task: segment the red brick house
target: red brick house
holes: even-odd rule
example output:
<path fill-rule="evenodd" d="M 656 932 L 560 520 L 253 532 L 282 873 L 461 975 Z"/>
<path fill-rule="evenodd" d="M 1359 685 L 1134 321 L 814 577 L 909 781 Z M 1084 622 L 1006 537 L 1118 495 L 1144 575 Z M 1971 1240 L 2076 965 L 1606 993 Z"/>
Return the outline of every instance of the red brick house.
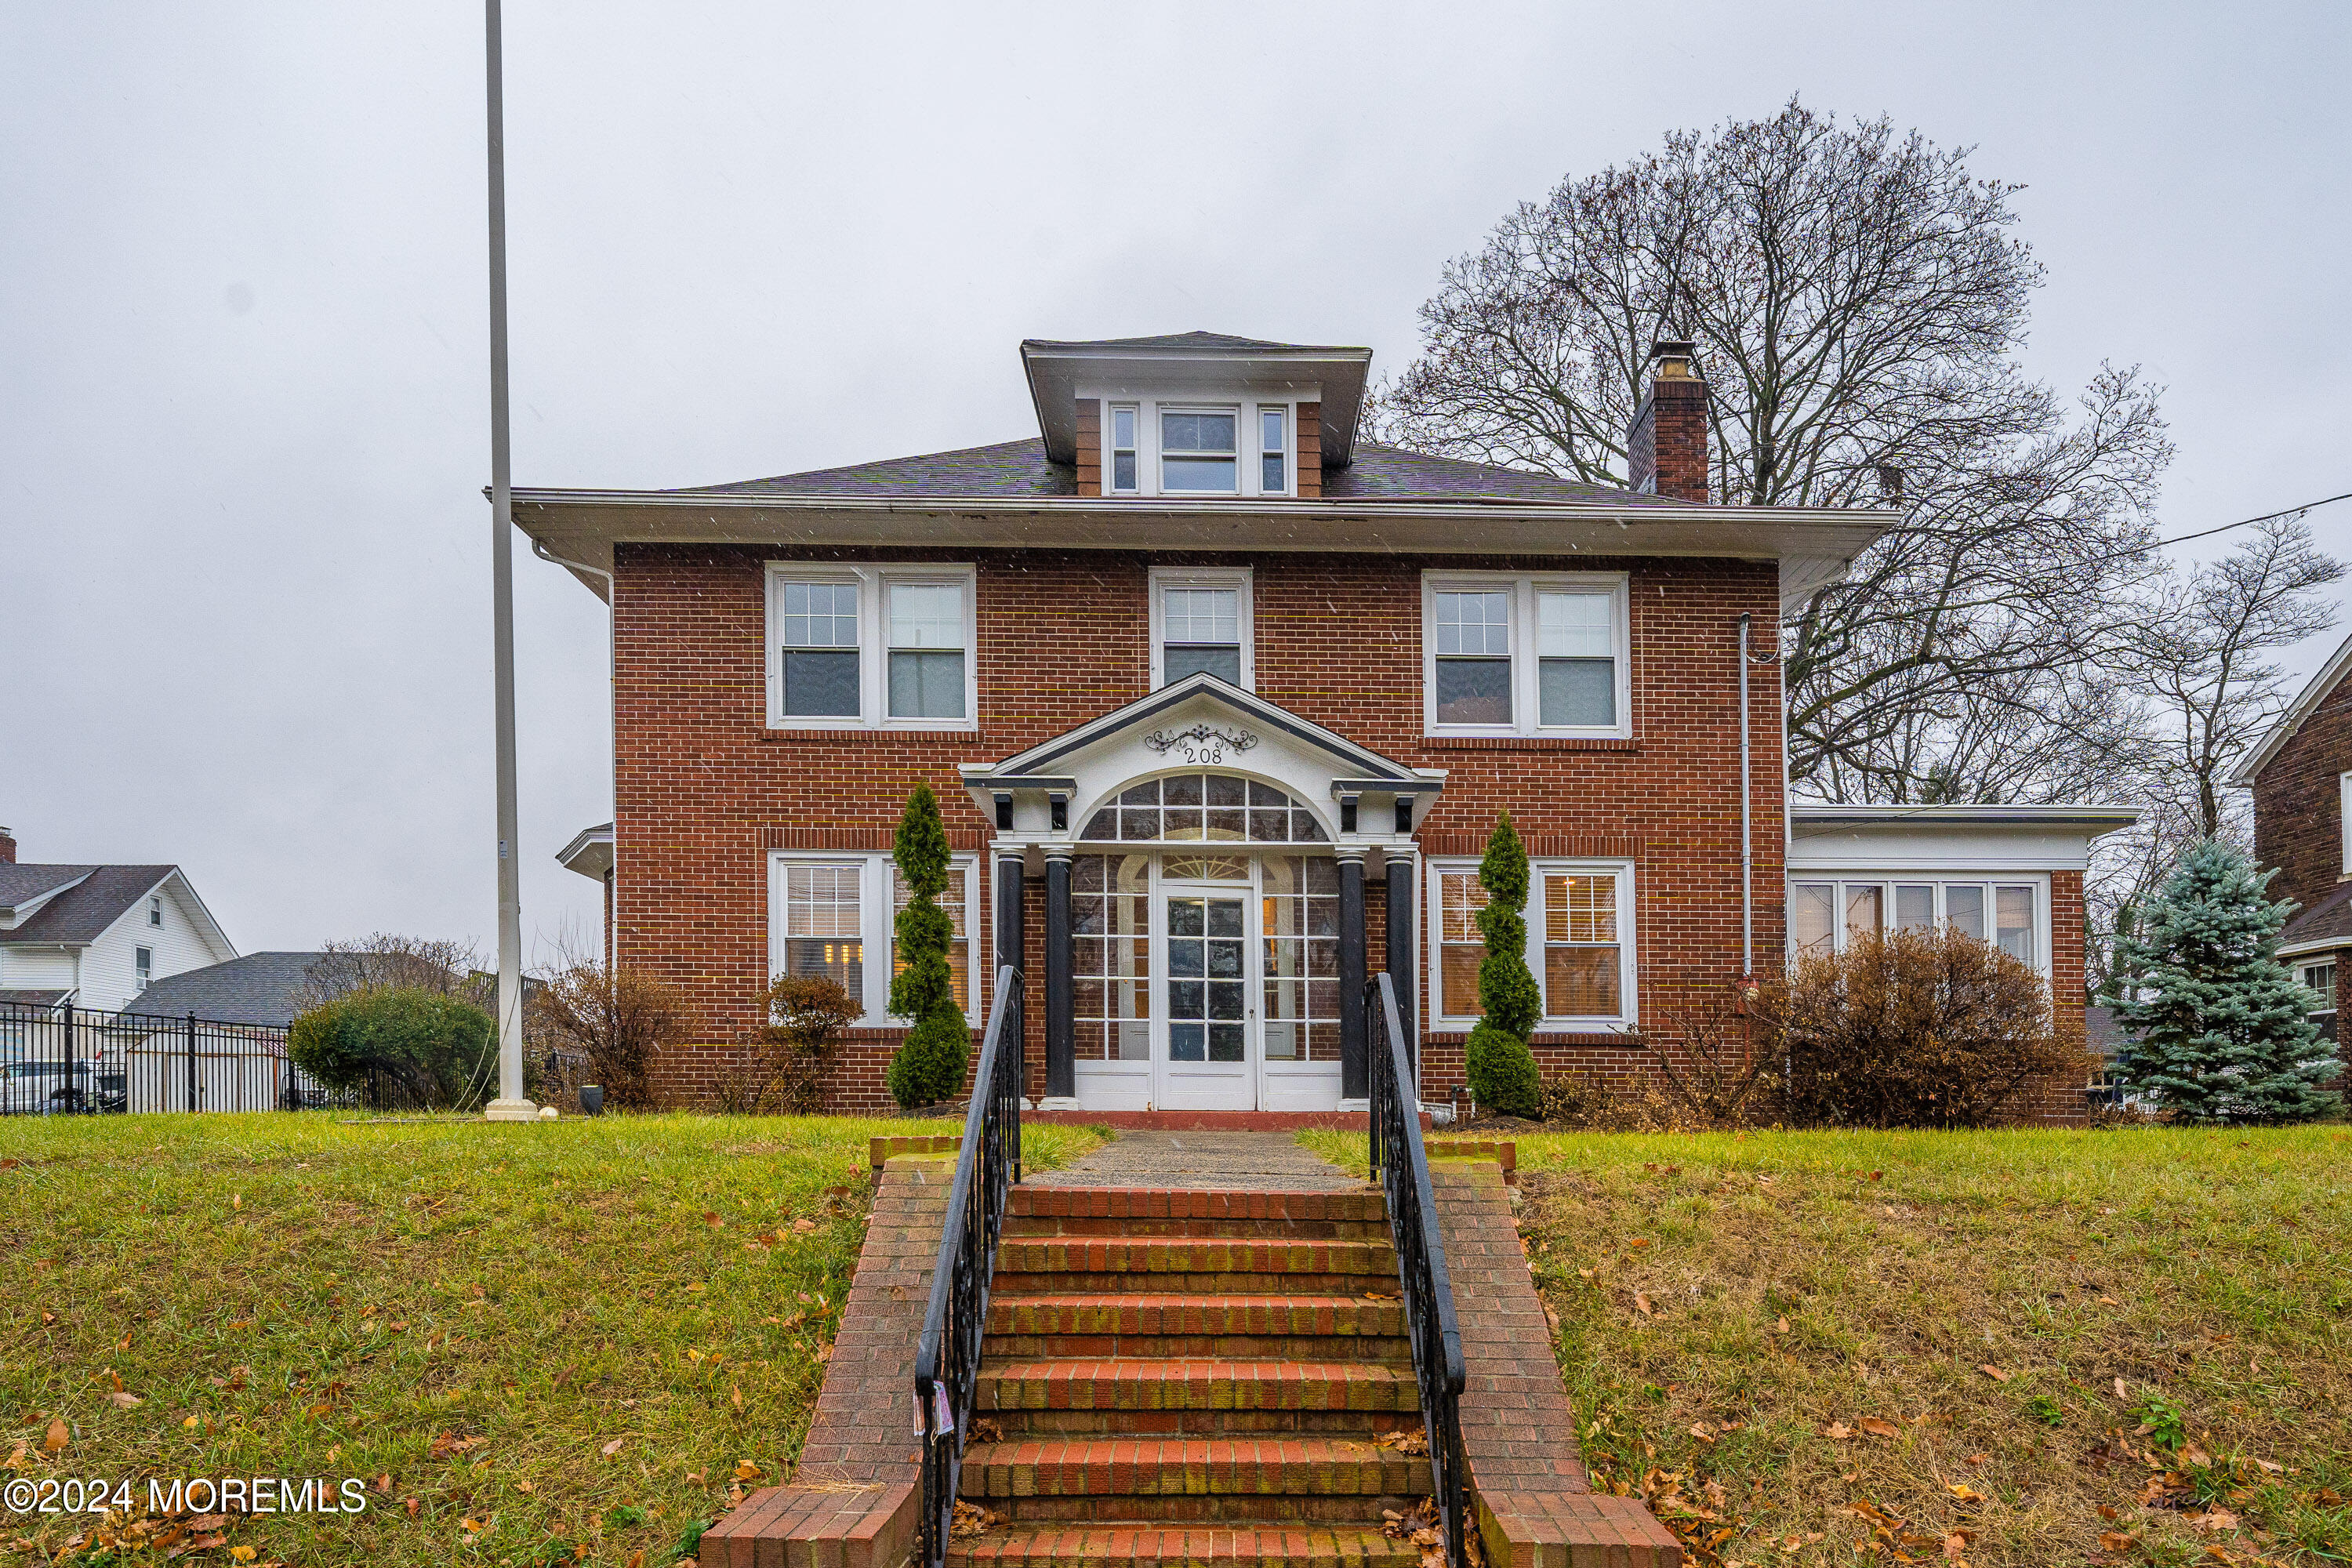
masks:
<path fill-rule="evenodd" d="M 2087 839 L 2130 816 L 2078 809 L 1811 814 L 1784 791 L 1778 666 L 1748 660 L 1743 779 L 1742 645 L 1774 650 L 1782 610 L 1841 573 L 1892 521 L 1886 513 L 1710 505 L 1706 388 L 1687 344 L 1661 342 L 1629 442 L 1636 484 L 1627 491 L 1386 448 L 1359 435 L 1370 351 L 1188 335 L 1021 346 L 1040 431 L 1000 445 L 701 489 L 659 491 L 516 490 L 516 521 L 612 605 L 616 820 L 579 868 L 607 879 L 617 959 L 687 986 L 711 1042 L 669 1062 L 671 1093 L 707 1097 L 737 1064 L 772 973 L 832 973 L 866 1004 L 828 1089 L 840 1109 L 886 1105 L 880 1069 L 903 1033 L 887 1015 L 894 822 L 918 780 L 941 795 L 957 858 L 958 979 L 977 1027 L 1000 963 L 1026 976 L 1029 1085 L 1048 1108 L 1328 1110 L 1363 1097 L 1365 973 L 1391 972 L 1421 1037 L 1424 1099 L 1449 1096 L 1475 1007 L 1475 862 L 1499 811 L 1508 808 L 1535 861 L 1528 958 L 1545 996 L 1538 1061 L 1621 1075 L 1639 1069 L 1633 1032 L 1669 1040 L 1787 950 L 1791 874 L 1800 873 L 1801 942 L 1834 941 L 1859 921 L 1971 921 L 2043 967 L 2071 1028 L 2081 1027 L 2080 875 Z"/>
<path fill-rule="evenodd" d="M 2300 982 L 2319 994 L 2318 1020 L 2332 1039 L 2344 1043 L 2337 1008 L 2340 979 L 2352 957 L 2352 638 L 2347 638 L 2239 767 L 2231 782 L 2252 790 L 2257 861 L 2276 871 L 2268 889 L 2273 898 L 2293 900 L 2300 908 L 2282 932 L 2281 954 Z"/>

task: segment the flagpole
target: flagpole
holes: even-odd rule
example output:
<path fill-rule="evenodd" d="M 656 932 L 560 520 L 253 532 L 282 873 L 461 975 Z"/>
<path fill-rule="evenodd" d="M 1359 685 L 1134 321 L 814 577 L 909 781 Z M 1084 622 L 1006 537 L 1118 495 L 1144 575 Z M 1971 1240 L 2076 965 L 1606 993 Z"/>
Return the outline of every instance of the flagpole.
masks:
<path fill-rule="evenodd" d="M 538 1109 L 524 1097 L 522 1076 L 522 994 L 514 681 L 506 237 L 503 141 L 500 0 L 486 0 L 490 375 L 493 531 L 494 658 L 498 859 L 498 972 L 499 1094 L 484 1112 L 492 1121 L 535 1119 Z"/>

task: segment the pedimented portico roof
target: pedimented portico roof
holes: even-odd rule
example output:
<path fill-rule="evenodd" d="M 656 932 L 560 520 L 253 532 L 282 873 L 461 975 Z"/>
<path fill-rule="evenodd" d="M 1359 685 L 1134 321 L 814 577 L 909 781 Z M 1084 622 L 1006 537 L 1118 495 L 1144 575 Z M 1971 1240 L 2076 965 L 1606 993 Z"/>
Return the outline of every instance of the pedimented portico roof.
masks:
<path fill-rule="evenodd" d="M 1443 789 L 1444 771 L 1412 768 L 1209 673 L 1196 673 L 1001 761 L 963 764 L 961 780 L 985 810 L 998 795 L 1039 803 L 1054 795 L 1066 797 L 1069 823 L 1134 780 L 1193 767 L 1243 773 L 1279 786 L 1302 804 L 1359 795 L 1425 796 Z"/>
<path fill-rule="evenodd" d="M 1307 746 L 1326 751 L 1346 779 L 1362 790 L 1435 791 L 1438 782 L 1207 672 L 1198 672 L 1021 752 L 989 770 L 986 777 L 966 775 L 972 785 L 1016 778 L 1027 782 L 1057 770 L 1057 764 L 1108 740 L 1150 725 L 1164 731 L 1181 710 L 1197 708 L 1279 731 Z"/>

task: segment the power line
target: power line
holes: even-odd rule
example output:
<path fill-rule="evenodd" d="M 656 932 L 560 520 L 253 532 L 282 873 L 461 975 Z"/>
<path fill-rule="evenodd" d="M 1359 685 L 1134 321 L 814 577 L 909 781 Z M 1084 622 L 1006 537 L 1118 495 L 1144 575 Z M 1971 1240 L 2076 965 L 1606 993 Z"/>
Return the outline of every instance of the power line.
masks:
<path fill-rule="evenodd" d="M 2200 531 L 2156 542 L 2134 550 L 2162 548 L 2216 535 L 2241 528 L 2302 514 L 2328 504 L 2352 499 L 2352 490 L 2324 499 Z"/>

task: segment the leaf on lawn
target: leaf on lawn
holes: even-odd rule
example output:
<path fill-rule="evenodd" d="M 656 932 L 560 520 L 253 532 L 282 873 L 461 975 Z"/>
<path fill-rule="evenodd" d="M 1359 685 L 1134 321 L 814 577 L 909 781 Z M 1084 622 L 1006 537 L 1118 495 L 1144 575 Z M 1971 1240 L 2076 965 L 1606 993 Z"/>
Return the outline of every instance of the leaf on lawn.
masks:
<path fill-rule="evenodd" d="M 2114 1379 L 2114 1388 L 2116 1395 L 2119 1400 L 2127 1400 L 2129 1396 L 2124 1379 L 2119 1376 Z"/>
<path fill-rule="evenodd" d="M 108 1399 L 120 1408 L 127 1409 L 135 1407 L 143 1402 L 141 1397 L 120 1389 L 116 1389 L 109 1393 Z"/>
<path fill-rule="evenodd" d="M 601 1447 L 600 1452 L 603 1457 L 611 1458 L 623 1448 L 625 1438 L 614 1438 Z"/>
<path fill-rule="evenodd" d="M 42 1445 L 43 1451 L 48 1453 L 58 1453 L 67 1447 L 70 1439 L 69 1429 L 62 1418 L 53 1418 L 47 1428 Z"/>
<path fill-rule="evenodd" d="M 403 1505 L 409 1517 L 413 1519 L 418 1516 L 421 1505 L 419 1499 L 412 1496 L 403 1500 Z"/>
<path fill-rule="evenodd" d="M 1774 1327 L 1773 1331 L 1780 1334 L 1786 1334 L 1791 1331 L 1790 1323 L 1786 1317 L 1782 1316 L 1777 1319 Z"/>
<path fill-rule="evenodd" d="M 740 1392 L 740 1385 L 730 1386 L 730 1400 L 735 1408 L 740 1410 L 743 1407 L 744 1402 Z"/>
<path fill-rule="evenodd" d="M 1648 1247 L 1652 1244 L 1648 1238 L 1636 1237 L 1629 1239 L 1626 1244 L 1629 1247 L 1637 1248 L 1643 1248 Z"/>
<path fill-rule="evenodd" d="M 459 1521 L 460 1528 L 468 1533 L 478 1533 L 485 1528 L 482 1522 L 468 1516 L 461 1518 Z"/>
<path fill-rule="evenodd" d="M 640 1548 L 628 1559 L 625 1568 L 645 1568 L 646 1549 Z"/>
<path fill-rule="evenodd" d="M 1633 1299 L 1633 1304 L 1637 1311 L 1644 1315 L 1652 1315 L 1654 1311 L 1653 1305 L 1645 1294 L 1637 1292 Z"/>
<path fill-rule="evenodd" d="M 2010 1380 L 2011 1374 L 2002 1369 L 1990 1363 L 1980 1363 L 1978 1370 L 1984 1374 L 1997 1382 L 2004 1383 Z"/>
<path fill-rule="evenodd" d="M 8 1458 L 0 1468 L 14 1469 L 21 1469 L 27 1449 L 27 1443 L 21 1439 L 16 1442 Z"/>
<path fill-rule="evenodd" d="M 241 1193 L 233 1194 L 232 1206 L 234 1210 L 241 1210 L 242 1205 L 242 1196 Z"/>
<path fill-rule="evenodd" d="M 1692 1436 L 1710 1445 L 1717 1441 L 1714 1434 L 1704 1422 L 1694 1424 L 1688 1430 Z"/>
<path fill-rule="evenodd" d="M 1854 1435 L 1852 1428 L 1840 1422 L 1829 1422 L 1817 1426 L 1817 1432 L 1819 1436 L 1834 1440 L 1847 1440 Z"/>
<path fill-rule="evenodd" d="M 2127 1533 L 2109 1531 L 2099 1532 L 2099 1544 L 2103 1551 L 2119 1554 L 2130 1552 L 2137 1545 L 2137 1538 Z"/>
<path fill-rule="evenodd" d="M 230 1555 L 233 1560 L 239 1563 L 251 1563 L 257 1555 L 256 1549 L 250 1545 L 239 1544 L 230 1548 Z"/>
<path fill-rule="evenodd" d="M 758 1466 L 750 1458 L 739 1458 L 735 1466 L 733 1473 L 734 1479 L 743 1480 L 758 1479 L 762 1473 Z"/>
<path fill-rule="evenodd" d="M 1884 1438 L 1898 1436 L 1900 1429 L 1895 1424 L 1878 1417 L 1863 1417 L 1856 1424 L 1862 1432 L 1871 1436 Z"/>
<path fill-rule="evenodd" d="M 1963 1504 L 1980 1503 L 1987 1500 L 1986 1494 L 1977 1490 L 1964 1483 L 1950 1483 L 1948 1489 L 1956 1500 Z"/>
<path fill-rule="evenodd" d="M 795 1234 L 812 1234 L 817 1227 L 814 1222 L 804 1217 L 794 1219 L 793 1229 Z"/>

